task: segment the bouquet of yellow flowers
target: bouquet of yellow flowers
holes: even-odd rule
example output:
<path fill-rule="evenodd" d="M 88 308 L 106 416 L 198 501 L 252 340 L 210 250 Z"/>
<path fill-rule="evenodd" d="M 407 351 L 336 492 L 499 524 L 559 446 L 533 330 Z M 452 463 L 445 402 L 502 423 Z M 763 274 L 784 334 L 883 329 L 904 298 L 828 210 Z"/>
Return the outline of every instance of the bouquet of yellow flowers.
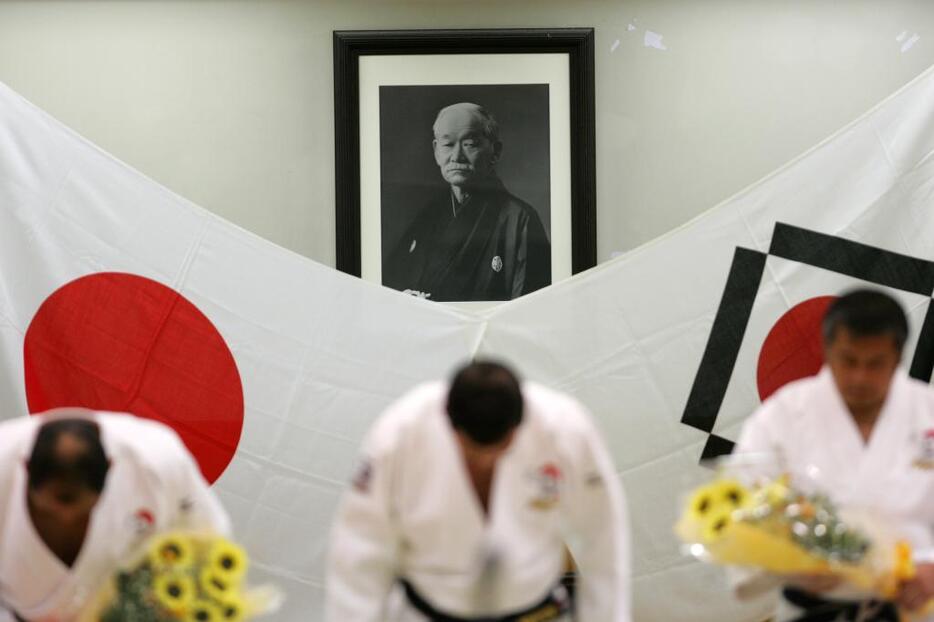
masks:
<path fill-rule="evenodd" d="M 280 599 L 278 591 L 269 587 L 247 589 L 243 582 L 249 563 L 244 551 L 230 540 L 216 535 L 192 532 L 172 532 L 155 536 L 101 587 L 96 596 L 78 618 L 78 622 L 220 622 L 240 622 L 275 609 Z"/>
<path fill-rule="evenodd" d="M 872 521 L 860 520 L 858 513 L 843 513 L 825 494 L 806 493 L 791 486 L 787 475 L 746 487 L 737 479 L 721 476 L 710 483 L 694 490 L 689 496 L 675 530 L 691 555 L 714 563 L 754 567 L 778 574 L 836 575 L 861 590 L 887 600 L 895 597 L 900 584 L 914 577 L 911 547 L 907 542 L 891 538 L 882 527 L 877 529 Z"/>

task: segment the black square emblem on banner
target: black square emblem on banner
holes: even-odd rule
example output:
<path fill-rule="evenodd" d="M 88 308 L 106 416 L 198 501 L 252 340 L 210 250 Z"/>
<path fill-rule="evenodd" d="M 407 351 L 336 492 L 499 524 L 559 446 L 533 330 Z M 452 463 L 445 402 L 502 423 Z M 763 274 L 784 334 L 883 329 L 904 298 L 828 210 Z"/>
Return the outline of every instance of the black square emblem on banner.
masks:
<path fill-rule="evenodd" d="M 685 424 L 708 433 L 708 438 L 700 459 L 704 460 L 731 453 L 734 442 L 712 433 L 738 357 L 760 286 L 768 257 L 772 256 L 826 270 L 877 285 L 927 297 L 928 303 L 909 372 L 912 377 L 929 382 L 934 368 L 934 313 L 930 301 L 934 286 L 934 262 L 782 223 L 775 224 L 768 253 L 737 247 L 712 327 L 681 421 Z"/>

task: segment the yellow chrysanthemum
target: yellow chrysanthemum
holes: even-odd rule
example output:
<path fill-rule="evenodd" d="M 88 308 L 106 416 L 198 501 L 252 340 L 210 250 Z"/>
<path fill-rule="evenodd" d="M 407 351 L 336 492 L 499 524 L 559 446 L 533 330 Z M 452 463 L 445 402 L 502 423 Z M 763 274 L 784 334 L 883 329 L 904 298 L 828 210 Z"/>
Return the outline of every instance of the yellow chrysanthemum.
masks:
<path fill-rule="evenodd" d="M 149 548 L 148 559 L 151 565 L 156 568 L 184 569 L 190 567 L 194 560 L 194 551 L 192 543 L 188 538 L 172 535 L 166 535 L 156 539 Z"/>
<path fill-rule="evenodd" d="M 193 600 L 196 594 L 196 586 L 191 578 L 183 574 L 172 573 L 156 575 L 153 585 L 153 594 L 160 606 L 173 613 L 177 613 L 185 609 Z"/>
<path fill-rule="evenodd" d="M 726 528 L 732 524 L 732 515 L 733 509 L 726 507 L 722 507 L 709 514 L 705 520 L 702 532 L 702 537 L 705 542 L 711 542 L 721 537 Z"/>
<path fill-rule="evenodd" d="M 225 539 L 218 539 L 212 545 L 208 554 L 207 568 L 217 572 L 220 576 L 225 578 L 229 581 L 237 581 L 244 576 L 247 570 L 248 560 L 246 555 L 242 548 Z"/>
<path fill-rule="evenodd" d="M 191 604 L 187 609 L 184 622 L 220 622 L 224 619 L 222 610 L 217 605 L 210 601 L 202 599 L 198 599 Z"/>
<path fill-rule="evenodd" d="M 247 605 L 244 599 L 236 592 L 232 592 L 216 600 L 222 614 L 222 619 L 226 622 L 240 622 L 246 618 L 247 612 Z"/>
<path fill-rule="evenodd" d="M 221 599 L 232 593 L 236 592 L 238 581 L 236 578 L 231 578 L 214 568 L 209 566 L 203 569 L 199 575 L 199 583 L 203 592 L 216 599 Z"/>

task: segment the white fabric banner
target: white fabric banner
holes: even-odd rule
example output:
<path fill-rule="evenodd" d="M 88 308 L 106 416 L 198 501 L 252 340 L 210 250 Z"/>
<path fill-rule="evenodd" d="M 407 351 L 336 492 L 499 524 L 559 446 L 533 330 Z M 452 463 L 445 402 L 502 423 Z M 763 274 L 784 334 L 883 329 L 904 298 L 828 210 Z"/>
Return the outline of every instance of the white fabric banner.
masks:
<path fill-rule="evenodd" d="M 62 370 L 79 368 L 94 388 L 88 399 L 123 399 L 129 408 L 171 419 L 186 406 L 159 389 L 165 378 L 179 377 L 213 397 L 201 397 L 206 416 L 185 415 L 193 443 L 203 442 L 216 463 L 216 488 L 232 516 L 236 535 L 252 553 L 258 580 L 272 579 L 286 590 L 288 601 L 278 620 L 320 620 L 327 534 L 338 497 L 349 478 L 363 432 L 385 405 L 417 382 L 446 375 L 455 364 L 478 352 L 511 360 L 525 376 L 574 394 L 593 411 L 625 480 L 633 531 L 636 621 L 760 620 L 766 604 L 738 605 L 729 598 L 721 572 L 683 557 L 671 530 L 683 492 L 709 475 L 698 460 L 726 451 L 744 417 L 757 406 L 764 386 L 806 367 L 812 356 L 778 328 L 798 325 L 819 300 L 853 284 L 875 284 L 895 293 L 910 309 L 914 337 L 904 361 L 912 373 L 929 378 L 934 345 L 925 330 L 934 284 L 934 222 L 930 208 L 934 183 L 934 73 L 930 70 L 871 112 L 778 172 L 667 236 L 581 275 L 484 312 L 465 311 L 413 298 L 352 278 L 297 256 L 213 216 L 109 156 L 0 85 L 0 418 L 15 417 L 61 399 Z M 232 355 L 239 383 L 198 367 L 182 369 L 197 334 L 176 328 L 215 330 Z M 105 323 L 99 311 L 80 312 L 89 287 L 152 310 L 152 332 L 140 337 L 126 314 Z M 220 441 L 240 419 L 225 420 L 221 404 L 236 404 L 242 385 L 242 431 Z M 123 379 L 108 355 L 146 364 Z M 55 333 L 51 318 L 71 317 L 79 325 Z M 143 276 L 128 287 L 123 277 L 100 277 L 102 272 Z M 181 296 L 159 304 L 163 290 Z M 74 333 L 91 335 L 75 346 Z"/>

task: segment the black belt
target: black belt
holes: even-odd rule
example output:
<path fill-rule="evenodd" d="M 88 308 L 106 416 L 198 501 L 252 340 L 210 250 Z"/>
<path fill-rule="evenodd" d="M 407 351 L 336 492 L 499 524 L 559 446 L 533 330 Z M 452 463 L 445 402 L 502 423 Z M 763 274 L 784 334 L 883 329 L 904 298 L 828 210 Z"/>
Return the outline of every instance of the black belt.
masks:
<path fill-rule="evenodd" d="M 782 594 L 786 601 L 804 610 L 801 616 L 794 618 L 793 622 L 834 622 L 838 620 L 854 621 L 859 620 L 866 622 L 899 622 L 900 618 L 896 608 L 893 603 L 889 602 L 870 600 L 866 601 L 855 601 L 826 599 L 809 592 L 796 588 L 789 588 L 782 589 Z M 861 614 L 869 617 L 857 617 Z"/>
<path fill-rule="evenodd" d="M 538 603 L 524 610 L 494 617 L 470 618 L 460 617 L 441 612 L 423 598 L 407 580 L 400 580 L 410 604 L 432 622 L 545 622 L 556 619 L 570 612 L 571 606 L 569 595 L 565 587 L 560 583 L 554 588 Z"/>

